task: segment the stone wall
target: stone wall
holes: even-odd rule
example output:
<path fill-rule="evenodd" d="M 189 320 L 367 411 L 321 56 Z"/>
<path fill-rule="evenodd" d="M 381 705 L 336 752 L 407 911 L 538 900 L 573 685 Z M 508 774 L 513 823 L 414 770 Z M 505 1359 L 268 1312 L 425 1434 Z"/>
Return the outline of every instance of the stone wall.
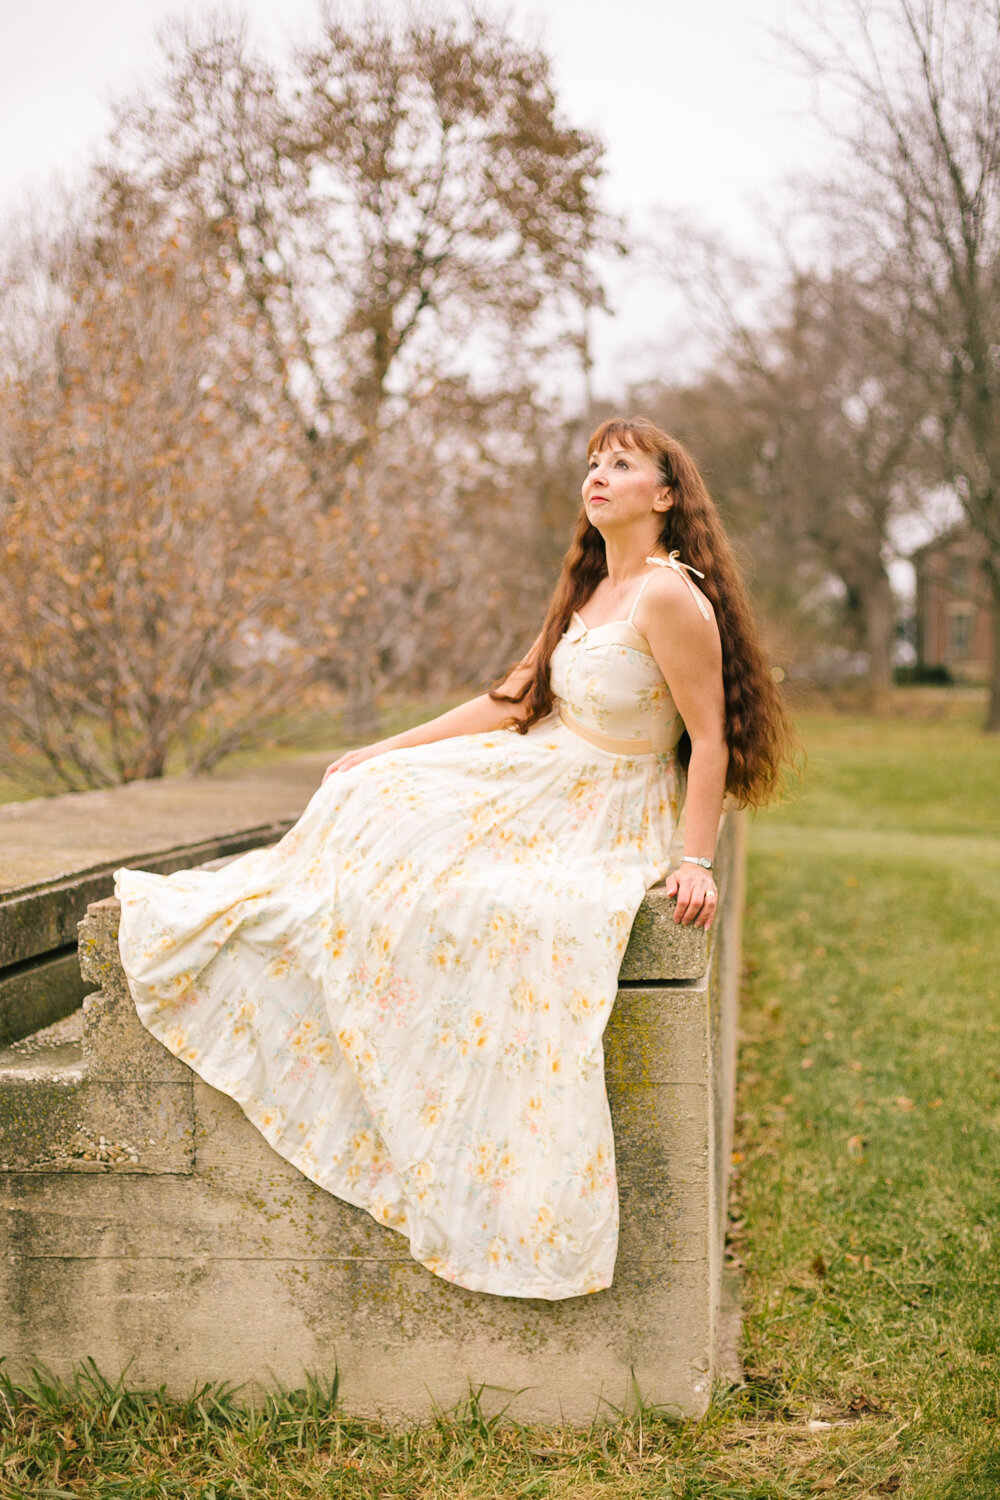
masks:
<path fill-rule="evenodd" d="M 677 927 L 663 891 L 648 893 L 633 930 L 605 1043 L 608 1094 L 614 1119 L 621 1208 L 620 1251 L 614 1287 L 595 1295 L 553 1303 L 475 1294 L 442 1282 L 411 1260 L 401 1237 L 318 1188 L 272 1151 L 234 1102 L 206 1085 L 147 1034 L 136 1017 L 117 954 L 118 905 L 113 899 L 92 904 L 81 926 L 80 955 L 85 978 L 99 987 L 73 1015 L 0 1051 L 0 1351 L 15 1377 L 39 1360 L 61 1373 L 88 1354 L 112 1378 L 127 1364 L 131 1384 L 161 1384 L 181 1394 L 203 1379 L 300 1384 L 306 1371 L 339 1372 L 342 1403 L 349 1412 L 423 1417 L 486 1384 L 520 1419 L 590 1421 L 604 1401 L 619 1407 L 636 1396 L 693 1413 L 705 1409 L 716 1369 L 728 1157 L 731 1132 L 743 852 L 741 819 L 728 817 L 720 839 L 720 915 L 709 943 L 698 929 Z"/>

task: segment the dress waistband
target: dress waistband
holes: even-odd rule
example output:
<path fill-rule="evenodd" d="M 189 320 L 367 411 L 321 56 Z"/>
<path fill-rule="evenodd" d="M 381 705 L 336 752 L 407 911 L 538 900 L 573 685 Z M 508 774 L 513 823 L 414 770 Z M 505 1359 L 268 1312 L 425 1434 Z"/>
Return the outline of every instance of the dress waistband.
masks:
<path fill-rule="evenodd" d="M 593 730 L 583 725 L 570 716 L 560 704 L 558 712 L 561 722 L 575 734 L 596 747 L 613 753 L 627 755 L 642 755 L 652 753 L 652 742 L 649 738 L 639 739 L 629 739 L 613 737 Z"/>

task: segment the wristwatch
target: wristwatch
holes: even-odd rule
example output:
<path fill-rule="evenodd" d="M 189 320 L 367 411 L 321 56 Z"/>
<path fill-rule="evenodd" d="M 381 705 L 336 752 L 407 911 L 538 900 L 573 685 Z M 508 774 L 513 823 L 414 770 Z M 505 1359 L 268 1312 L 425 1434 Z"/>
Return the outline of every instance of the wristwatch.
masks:
<path fill-rule="evenodd" d="M 696 856 L 688 856 L 686 855 L 682 857 L 682 862 L 692 863 L 710 871 L 713 869 L 713 860 L 707 858 Z"/>

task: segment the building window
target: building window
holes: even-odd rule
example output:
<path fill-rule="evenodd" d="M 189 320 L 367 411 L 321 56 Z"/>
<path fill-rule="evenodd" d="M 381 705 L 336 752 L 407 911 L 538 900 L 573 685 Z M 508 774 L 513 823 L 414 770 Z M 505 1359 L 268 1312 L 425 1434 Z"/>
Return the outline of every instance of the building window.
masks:
<path fill-rule="evenodd" d="M 961 553 L 950 555 L 948 566 L 948 582 L 950 587 L 957 592 L 961 593 L 967 590 L 969 586 L 969 567 L 967 557 Z"/>
<path fill-rule="evenodd" d="M 968 658 L 971 650 L 973 627 L 973 610 L 966 606 L 951 606 L 948 613 L 948 661 L 961 661 Z"/>

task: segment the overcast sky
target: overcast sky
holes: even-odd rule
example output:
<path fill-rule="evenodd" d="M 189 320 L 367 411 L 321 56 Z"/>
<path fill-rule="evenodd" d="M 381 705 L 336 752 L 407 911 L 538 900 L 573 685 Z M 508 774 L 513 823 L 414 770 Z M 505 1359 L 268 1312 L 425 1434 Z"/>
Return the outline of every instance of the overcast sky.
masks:
<path fill-rule="evenodd" d="M 822 136 L 810 126 L 808 88 L 793 72 L 774 33 L 796 22 L 798 0 L 518 0 L 510 6 L 483 0 L 482 9 L 511 16 L 516 30 L 549 51 L 564 112 L 574 124 L 594 129 L 607 144 L 606 199 L 640 228 L 656 205 L 677 213 L 695 211 L 746 249 L 763 246 L 765 208 L 789 177 L 822 154 Z M 54 172 L 72 180 L 99 147 L 110 121 L 108 102 L 150 76 L 157 63 L 156 30 L 171 16 L 195 15 L 216 8 L 208 3 L 178 4 L 171 0 L 3 0 L 0 11 L 0 213 L 15 210 L 26 191 L 41 193 Z M 682 323 L 675 300 L 626 263 L 612 273 L 609 284 L 616 317 L 598 319 L 594 332 L 597 392 L 615 396 L 630 379 L 670 370 L 672 343 Z M 242 0 L 254 35 L 276 52 L 315 25 L 319 0 Z"/>

